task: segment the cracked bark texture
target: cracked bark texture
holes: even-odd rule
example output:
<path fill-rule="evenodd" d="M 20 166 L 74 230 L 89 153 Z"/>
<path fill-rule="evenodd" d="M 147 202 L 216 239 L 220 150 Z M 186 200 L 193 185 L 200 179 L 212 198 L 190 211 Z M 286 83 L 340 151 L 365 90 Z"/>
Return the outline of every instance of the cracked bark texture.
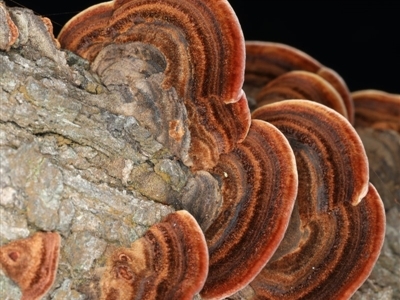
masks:
<path fill-rule="evenodd" d="M 187 111 L 173 89 L 165 90 L 161 88 L 163 73 L 152 64 L 155 60 L 151 55 L 154 51 L 143 45 L 137 45 L 135 62 L 141 71 L 136 73 L 132 83 L 135 88 L 135 98 L 143 100 L 173 101 L 177 121 L 184 128 L 178 128 L 178 142 L 168 140 L 168 134 L 150 126 L 164 126 L 162 117 L 145 125 L 143 118 L 155 111 L 150 107 L 135 107 L 136 103 L 127 100 L 126 86 L 117 85 L 105 87 L 91 70 L 87 62 L 71 53 L 60 51 L 40 18 L 27 9 L 10 8 L 10 15 L 19 30 L 19 38 L 9 51 L 0 51 L 0 228 L 0 246 L 14 239 L 24 238 L 37 231 L 58 231 L 62 236 L 61 257 L 55 283 L 45 299 L 97 299 L 99 295 L 98 282 L 108 253 L 118 246 L 128 246 L 142 235 L 152 225 L 183 204 L 193 205 L 191 199 L 209 191 L 211 200 L 219 197 L 218 183 L 207 173 L 191 174 L 189 170 L 181 161 L 185 161 L 190 138 L 185 120 Z M 18 288 L 1 272 L 0 279 L 0 299 L 19 299 L 21 295 Z M 132 112 L 138 112 L 136 118 Z"/>
<path fill-rule="evenodd" d="M 105 86 L 85 61 L 71 53 L 60 51 L 41 19 L 27 9 L 11 8 L 10 13 L 20 32 L 19 38 L 8 52 L 0 50 L 0 246 L 14 239 L 24 238 L 39 230 L 60 232 L 62 239 L 61 257 L 55 283 L 45 299 L 98 299 L 98 283 L 108 254 L 117 246 L 127 246 L 142 235 L 151 225 L 160 221 L 162 217 L 182 206 L 198 213 L 197 220 L 204 220 L 203 228 L 207 228 L 211 219 L 206 218 L 218 204 L 220 196 L 217 183 L 206 171 L 193 174 L 181 161 L 187 160 L 187 149 L 190 141 L 184 107 L 176 108 L 183 128 L 179 130 L 179 146 L 152 127 L 152 123 L 144 125 L 148 112 L 130 99 L 131 95 L 126 93 L 126 86 L 113 85 L 113 73 L 108 77 L 109 85 Z M 399 225 L 400 216 L 399 201 L 399 167 L 400 139 L 398 133 L 371 130 L 359 134 L 371 145 L 368 151 L 377 153 L 371 166 L 378 179 L 374 183 L 384 199 L 388 214 L 387 238 L 380 259 L 369 280 L 353 298 L 358 299 L 400 299 L 399 276 L 400 264 Z M 172 100 L 179 107 L 180 102 L 174 91 L 161 89 L 162 73 L 162 58 L 154 65 L 153 50 L 137 44 L 135 50 L 143 59 L 136 59 L 137 67 L 147 71 L 135 73 L 133 80 L 137 98 L 144 100 L 154 97 Z M 17 286 L 0 272 L 0 299 L 19 299 L 21 295 Z M 209 206 L 193 201 L 200 194 L 212 202 Z M 243 300 L 250 291 L 245 290 L 230 298 Z M 387 155 L 378 156 L 384 152 L 376 148 L 389 143 Z M 395 181 L 382 180 L 389 169 Z M 142 109 L 135 117 L 132 112 Z M 383 170 L 381 160 L 386 160 Z"/>

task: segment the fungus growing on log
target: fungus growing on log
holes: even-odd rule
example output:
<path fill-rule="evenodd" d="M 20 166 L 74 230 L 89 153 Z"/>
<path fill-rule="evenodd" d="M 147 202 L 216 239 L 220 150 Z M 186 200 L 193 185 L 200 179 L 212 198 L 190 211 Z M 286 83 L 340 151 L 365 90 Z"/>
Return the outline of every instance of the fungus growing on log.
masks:
<path fill-rule="evenodd" d="M 210 255 L 210 267 L 207 280 L 201 294 L 204 299 L 221 299 L 234 293 L 247 285 L 257 274 L 273 254 L 281 241 L 288 224 L 296 195 L 297 189 L 297 174 L 294 156 L 287 141 L 282 134 L 272 125 L 259 120 L 253 120 L 248 136 L 231 153 L 222 155 L 217 166 L 211 171 L 222 180 L 223 205 L 220 214 L 210 227 L 205 233 Z"/>
<path fill-rule="evenodd" d="M 341 96 L 347 111 L 347 117 L 350 123 L 354 123 L 354 108 L 350 93 L 343 79 L 333 70 L 324 66 L 316 60 L 307 54 L 293 47 L 284 44 L 269 42 L 248 41 L 246 44 L 246 55 L 245 88 L 254 98 L 261 88 L 272 80 L 288 72 L 296 70 L 301 70 L 311 72 L 316 74 L 323 78 L 331 84 Z"/>
<path fill-rule="evenodd" d="M 108 260 L 106 269 L 102 277 L 100 285 L 101 289 L 101 299 L 174 299 L 191 300 L 195 294 L 199 292 L 203 286 L 208 273 L 208 252 L 203 233 L 196 221 L 188 212 L 182 210 L 168 215 L 165 219 L 151 227 L 144 236 L 133 243 L 130 248 L 120 248 L 114 251 Z"/>
<path fill-rule="evenodd" d="M 201 222 L 201 229 L 189 213 L 181 211 L 170 215 L 128 248 L 117 249 L 110 257 L 101 280 L 102 299 L 140 298 L 191 299 L 199 290 L 204 299 L 219 299 L 230 295 L 254 280 L 250 285 L 260 297 L 290 285 L 295 287 L 287 294 L 272 295 L 276 298 L 325 297 L 349 297 L 365 279 L 376 259 L 383 240 L 384 216 L 379 196 L 368 182 L 366 159 L 362 147 L 350 124 L 333 111 L 308 101 L 281 104 L 270 120 L 289 138 L 289 142 L 275 126 L 260 120 L 251 121 L 246 97 L 242 90 L 244 59 L 244 43 L 239 24 L 227 0 L 116 0 L 94 6 L 78 15 L 68 23 L 59 36 L 62 46 L 88 59 L 108 89 L 119 84 L 118 79 L 139 81 L 146 97 L 140 122 L 154 134 L 161 128 L 160 141 L 168 148 L 180 147 L 190 134 L 190 159 L 185 160 L 184 153 L 178 158 L 192 168 L 195 191 L 187 191 L 186 200 L 206 191 L 209 198 L 219 197 L 219 186 L 223 197 L 202 207 L 200 202 L 186 204 Z M 277 81 L 290 77 L 288 71 L 301 70 L 312 72 L 327 80 L 344 100 L 348 113 L 340 103 L 337 109 L 351 120 L 353 112 L 347 87 L 337 74 L 306 55 L 287 46 L 274 44 L 270 49 L 279 63 L 269 63 L 264 54 L 266 44 L 249 44 L 249 79 L 246 85 L 259 90 L 258 81 L 265 83 L 269 71 Z M 160 103 L 157 98 L 157 89 L 146 85 L 147 76 L 159 76 L 161 88 L 172 92 Z M 141 88 L 124 81 L 128 90 L 126 99 L 128 104 Z M 292 109 L 291 122 L 280 124 L 279 117 Z M 168 115 L 163 119 L 151 114 L 155 111 Z M 173 110 L 183 102 L 187 115 L 179 109 Z M 295 253 L 308 257 L 305 263 Z M 300 189 L 295 203 L 299 175 Z M 309 75 L 319 82 L 324 81 L 315 75 Z M 291 145 L 297 155 L 298 170 Z M 267 60 L 267 71 L 260 71 Z M 141 105 L 129 107 L 132 111 Z M 359 258 L 358 253 L 369 254 Z M 346 132 L 342 137 L 337 131 Z M 328 283 L 334 281 L 334 287 Z"/>
<path fill-rule="evenodd" d="M 72 51 L 92 62 L 101 50 L 109 44 L 137 42 L 153 45 L 162 53 L 166 61 L 165 78 L 162 85 L 166 89 L 174 87 L 188 110 L 189 126 L 191 136 L 190 155 L 193 161 L 193 170 L 212 168 L 216 163 L 220 154 L 230 152 L 235 146 L 236 142 L 246 135 L 248 128 L 243 126 L 249 118 L 248 111 L 242 109 L 244 105 L 242 86 L 244 73 L 245 55 L 244 39 L 237 17 L 226 0 L 214 0 L 192 1 L 169 0 L 162 1 L 150 0 L 143 1 L 135 0 L 116 0 L 95 5 L 78 14 L 65 25 L 58 37 L 62 47 Z"/>
<path fill-rule="evenodd" d="M 347 118 L 347 111 L 342 98 L 339 94 L 333 87 L 333 86 L 321 77 L 313 73 L 305 71 L 291 71 L 282 75 L 271 81 L 259 91 L 256 97 L 257 103 L 259 106 L 283 100 L 292 99 L 298 99 L 311 100 L 322 104 L 333 109 L 342 115 Z"/>
<path fill-rule="evenodd" d="M 38 232 L 29 238 L 13 241 L 1 247 L 0 248 L 0 267 L 5 273 L 9 277 L 20 287 L 22 294 L 21 300 L 37 300 L 42 298 L 48 291 L 54 283 L 58 265 L 60 245 L 60 237 L 58 233 L 48 232 Z"/>
<path fill-rule="evenodd" d="M 299 180 L 296 205 L 291 218 L 291 223 L 283 241 L 272 259 L 251 284 L 257 295 L 266 299 L 348 299 L 368 277 L 378 257 L 383 243 L 385 226 L 385 215 L 382 202 L 377 192 L 369 182 L 367 157 L 360 139 L 350 123 L 338 113 L 320 104 L 304 100 L 287 100 L 264 106 L 253 112 L 253 118 L 268 121 L 281 130 L 288 140 L 295 154 Z"/>
<path fill-rule="evenodd" d="M 392 129 L 400 133 L 400 95 L 385 92 L 376 90 L 364 90 L 358 91 L 352 93 L 355 109 L 355 127 L 369 127 L 385 129 Z"/>

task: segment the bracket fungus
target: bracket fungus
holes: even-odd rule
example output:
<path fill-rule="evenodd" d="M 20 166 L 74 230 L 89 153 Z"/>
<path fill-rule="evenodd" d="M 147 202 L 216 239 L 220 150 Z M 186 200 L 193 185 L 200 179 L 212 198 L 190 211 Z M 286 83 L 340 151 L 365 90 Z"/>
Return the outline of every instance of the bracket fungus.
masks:
<path fill-rule="evenodd" d="M 357 91 L 352 93 L 355 109 L 355 127 L 369 127 L 394 130 L 400 133 L 400 95 L 388 93 L 377 90 L 363 90 L 361 91 Z"/>
<path fill-rule="evenodd" d="M 46 294 L 53 284 L 57 271 L 60 247 L 60 237 L 58 233 L 50 232 L 38 232 L 29 238 L 13 241 L 1 247 L 0 248 L 0 268 L 4 270 L 5 274 L 8 276 L 20 287 L 22 294 L 21 300 L 37 300 Z"/>
<path fill-rule="evenodd" d="M 301 70 L 314 73 L 321 77 L 331 84 L 341 96 L 347 111 L 346 116 L 351 123 L 354 123 L 354 107 L 349 90 L 343 79 L 333 70 L 324 66 L 319 62 L 307 54 L 293 47 L 283 44 L 270 42 L 248 41 L 246 44 L 246 61 L 245 84 L 245 90 L 255 97 L 259 90 L 261 88 L 272 80 L 290 71 Z"/>
<path fill-rule="evenodd" d="M 193 170 L 212 168 L 216 163 L 220 154 L 228 152 L 234 148 L 236 143 L 244 138 L 249 126 L 249 111 L 242 108 L 248 104 L 241 88 L 243 83 L 245 58 L 245 49 L 243 35 L 237 17 L 226 0 L 193 0 L 189 1 L 171 0 L 160 1 L 152 0 L 116 0 L 95 5 L 74 16 L 63 28 L 58 37 L 62 47 L 72 51 L 92 62 L 102 49 L 108 45 L 135 42 L 140 42 L 152 45 L 160 50 L 166 61 L 165 78 L 162 86 L 167 89 L 173 86 L 185 105 L 188 112 L 191 141 L 189 154 L 193 162 Z"/>
<path fill-rule="evenodd" d="M 211 171 L 214 175 L 219 177 L 222 182 L 223 205 L 220 214 L 210 227 L 205 233 L 210 254 L 210 268 L 208 277 L 201 294 L 204 299 L 221 299 L 232 294 L 244 287 L 253 279 L 274 253 L 283 237 L 289 221 L 297 191 L 297 174 L 294 156 L 288 142 L 279 130 L 270 124 L 259 120 L 253 120 L 248 136 L 231 153 L 222 155 L 217 166 Z"/>
<path fill-rule="evenodd" d="M 187 212 L 182 210 L 168 215 L 165 219 L 151 227 L 144 236 L 133 243 L 130 248 L 120 248 L 114 251 L 108 260 L 106 269 L 100 283 L 101 291 L 101 299 L 105 300 L 130 299 L 185 299 L 190 300 L 203 287 L 208 271 L 208 249 L 201 229 L 194 218 Z"/>
<path fill-rule="evenodd" d="M 271 260 L 251 284 L 258 297 L 265 299 L 347 299 L 353 294 L 369 275 L 382 247 L 385 227 L 385 214 L 382 202 L 374 187 L 369 182 L 368 163 L 362 143 L 355 130 L 347 120 L 335 111 L 317 103 L 305 100 L 287 100 L 264 106 L 254 111 L 252 117 L 273 123 L 287 137 L 295 154 L 299 180 L 297 199 L 290 226 L 281 245 Z"/>
<path fill-rule="evenodd" d="M 210 224 L 205 221 L 207 243 L 210 250 L 210 267 L 206 284 L 201 294 L 206 298 L 220 298 L 232 294 L 250 282 L 267 262 L 283 237 L 294 202 L 297 186 L 297 177 L 293 153 L 283 135 L 270 125 L 255 120 L 250 131 L 250 113 L 246 97 L 242 90 L 244 71 L 244 41 L 241 29 L 236 17 L 228 2 L 223 0 L 182 1 L 172 0 L 160 1 L 150 0 L 140 1 L 136 0 L 124 1 L 117 0 L 96 5 L 82 12 L 69 21 L 62 30 L 58 38 L 62 46 L 93 62 L 91 67 L 104 77 L 104 70 L 121 65 L 120 73 L 130 73 L 124 70 L 129 63 L 114 63 L 119 59 L 131 59 L 132 55 L 121 55 L 128 52 L 124 46 L 133 47 L 133 43 L 140 43 L 159 50 L 166 67 L 160 68 L 165 76 L 161 86 L 165 89 L 174 87 L 179 97 L 183 99 L 187 111 L 190 136 L 190 148 L 189 155 L 193 162 L 192 171 L 205 170 L 219 178 L 222 188 L 223 204 L 217 207 L 218 214 Z M 118 76 L 106 75 L 103 79 L 113 81 Z M 243 256 L 244 248 L 247 253 Z"/>
<path fill-rule="evenodd" d="M 305 71 L 290 71 L 280 76 L 266 84 L 257 94 L 256 99 L 258 106 L 262 106 L 266 104 L 289 99 L 298 99 L 311 100 L 322 104 L 333 109 L 342 115 L 347 118 L 347 111 L 342 98 L 339 93 L 335 90 L 331 84 L 321 77 L 313 73 Z"/>
<path fill-rule="evenodd" d="M 189 210 L 172 213 L 151 228 L 128 248 L 117 248 L 109 257 L 100 282 L 101 299 L 192 299 L 198 292 L 203 299 L 222 299 L 247 286 L 253 290 L 256 299 L 348 299 L 368 276 L 379 254 L 383 242 L 385 217 L 381 199 L 373 186 L 369 183 L 368 163 L 362 143 L 353 127 L 354 113 L 352 98 L 342 77 L 298 49 L 275 43 L 249 42 L 245 45 L 240 25 L 227 0 L 116 0 L 95 5 L 77 15 L 66 24 L 58 38 L 63 48 L 73 51 L 89 61 L 109 91 L 118 91 L 126 103 L 113 103 L 116 112 L 127 115 L 142 125 L 191 170 L 193 175 L 183 189 L 181 206 Z M 61 238 L 56 233 L 37 233 L 31 238 L 0 247 L 0 263 L 5 272 L 21 287 L 24 299 L 36 299 L 48 291 L 54 280 Z M 241 88 L 245 77 L 244 87 L 250 96 L 258 99 L 259 108 L 251 115 L 246 95 Z M 0 40 L 0 47 L 8 49 L 15 39 L 15 33 L 7 33 L 5 42 Z M 394 98 L 379 94 L 377 101 L 391 102 Z M 361 103 L 359 115 L 369 115 L 363 109 Z M 354 93 L 356 101 L 366 95 Z M 161 89 L 169 92 L 160 100 Z M 306 98 L 310 100 L 286 100 L 286 98 Z M 152 75 L 156 84 L 146 81 Z M 5 29 L 13 31 L 12 23 Z"/>

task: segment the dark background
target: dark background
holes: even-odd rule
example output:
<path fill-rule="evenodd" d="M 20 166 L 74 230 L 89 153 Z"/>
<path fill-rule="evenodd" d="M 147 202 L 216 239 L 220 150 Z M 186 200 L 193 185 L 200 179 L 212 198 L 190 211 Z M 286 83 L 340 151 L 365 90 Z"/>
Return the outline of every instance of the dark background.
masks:
<path fill-rule="evenodd" d="M 400 1 L 279 1 L 269 1 L 229 0 L 237 15 L 242 27 L 246 40 L 261 40 L 285 43 L 298 48 L 312 56 L 324 64 L 336 70 L 345 80 L 352 91 L 362 89 L 372 88 L 400 94 Z M 17 0 L 18 3 L 32 9 L 38 14 L 49 17 L 53 22 L 56 35 L 67 20 L 83 9 L 101 1 L 91 0 L 83 0 L 73 4 L 69 1 L 27 0 Z M 4 0 L 8 6 L 20 6 L 10 0 Z"/>

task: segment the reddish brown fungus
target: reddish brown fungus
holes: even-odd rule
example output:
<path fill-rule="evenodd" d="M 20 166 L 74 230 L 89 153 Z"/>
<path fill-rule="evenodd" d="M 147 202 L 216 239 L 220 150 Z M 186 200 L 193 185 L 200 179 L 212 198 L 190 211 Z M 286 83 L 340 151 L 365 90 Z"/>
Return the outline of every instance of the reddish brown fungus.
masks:
<path fill-rule="evenodd" d="M 204 299 L 221 299 L 234 293 L 245 286 L 255 277 L 275 251 L 284 235 L 289 220 L 297 190 L 297 175 L 294 157 L 287 141 L 284 137 L 274 126 L 259 120 L 253 120 L 248 136 L 231 153 L 222 155 L 218 164 L 212 171 L 222 182 L 223 203 L 220 214 L 205 233 L 210 254 L 210 265 L 208 277 L 201 294 Z"/>
<path fill-rule="evenodd" d="M 130 248 L 119 248 L 109 257 L 106 270 L 101 278 L 101 299 L 183 299 L 191 300 L 195 294 L 199 292 L 203 286 L 208 273 L 208 252 L 206 242 L 203 234 L 195 219 L 187 211 L 179 211 L 168 215 L 162 222 L 151 227 L 143 237 L 133 243 Z"/>
<path fill-rule="evenodd" d="M 46 294 L 53 284 L 56 275 L 58 263 L 60 246 L 60 237 L 58 233 L 48 232 L 38 232 L 29 238 L 13 241 L 6 245 L 0 247 L 0 266 L 9 277 L 20 287 L 22 294 L 21 300 L 37 300 L 42 298 Z"/>
<path fill-rule="evenodd" d="M 350 92 L 345 82 L 341 76 L 335 71 L 327 67 L 322 66 L 316 73 L 323 78 L 331 84 L 341 96 L 347 111 L 347 118 L 351 124 L 354 124 L 354 105 L 352 97 Z"/>
<path fill-rule="evenodd" d="M 245 91 L 255 98 L 260 88 L 261 88 L 272 80 L 288 72 L 296 70 L 301 70 L 311 72 L 316 74 L 323 78 L 331 84 L 341 96 L 347 111 L 347 116 L 350 122 L 354 123 L 354 108 L 350 93 L 343 79 L 334 71 L 324 66 L 316 60 L 307 54 L 293 47 L 284 44 L 268 42 L 248 41 L 246 44 L 246 54 Z"/>
<path fill-rule="evenodd" d="M 385 215 L 381 199 L 372 185 L 368 185 L 368 164 L 364 149 L 360 139 L 349 122 L 333 110 L 314 102 L 303 100 L 286 100 L 259 108 L 253 113 L 253 117 L 271 122 L 286 136 L 295 154 L 299 181 L 296 203 L 291 219 L 291 223 L 283 241 L 272 259 L 251 284 L 258 297 L 264 299 L 348 299 L 367 278 L 379 254 L 383 242 L 385 223 Z"/>
<path fill-rule="evenodd" d="M 162 222 L 154 226 L 130 248 L 119 248 L 109 258 L 106 270 L 101 281 L 102 299 L 191 299 L 200 289 L 203 299 L 219 299 L 230 295 L 249 284 L 259 299 L 299 299 L 348 298 L 367 277 L 379 253 L 383 238 L 384 213 L 379 195 L 368 182 L 368 165 L 363 146 L 351 125 L 344 117 L 320 104 L 304 100 L 283 101 L 260 108 L 252 115 L 260 120 L 251 121 L 246 97 L 242 90 L 244 61 L 244 42 L 239 23 L 227 0 L 117 0 L 93 6 L 79 14 L 66 24 L 59 36 L 62 46 L 89 60 L 108 88 L 130 78 L 137 82 L 143 61 L 151 61 L 146 76 L 162 74 L 161 87 L 183 101 L 187 113 L 190 135 L 190 159 L 183 161 L 195 171 L 199 171 L 190 183 L 196 191 L 187 191 L 182 203 L 197 217 L 205 233 L 205 240 L 198 225 L 188 213 L 181 211 L 170 215 Z M 329 105 L 353 121 L 353 103 L 346 85 L 339 75 L 306 54 L 292 47 L 274 43 L 250 42 L 246 44 L 247 53 L 245 89 L 256 98 L 284 91 L 280 100 L 295 94 Z M 187 123 L 182 110 L 171 109 L 162 123 L 167 133 L 160 141 L 172 140 L 183 144 L 188 134 L 182 126 Z M 157 133 L 158 128 L 152 118 L 157 115 L 146 111 L 141 122 Z M 191 201 L 202 193 L 216 201 L 203 205 Z M 305 88 L 304 71 L 315 73 L 307 76 L 311 89 Z M 170 103 L 161 101 L 157 109 L 163 112 Z M 153 100 L 156 90 L 146 86 L 150 92 L 147 98 Z M 221 183 L 222 199 L 218 198 L 218 187 L 215 178 Z M 129 89 L 138 92 L 137 87 L 128 83 Z"/>
<path fill-rule="evenodd" d="M 332 87 L 332 85 L 321 77 L 313 73 L 304 71 L 291 71 L 282 75 L 271 81 L 261 89 L 257 95 L 256 99 L 259 106 L 287 99 L 300 99 L 311 100 L 325 105 L 335 110 L 345 117 L 347 118 L 347 112 L 342 99 L 338 92 Z"/>
<path fill-rule="evenodd" d="M 382 91 L 374 90 L 363 90 L 361 91 L 353 92 L 352 95 L 355 107 L 355 127 L 370 127 L 384 129 L 391 129 L 400 133 L 400 95 L 387 93 Z"/>
<path fill-rule="evenodd" d="M 163 1 L 151 0 L 142 1 L 136 0 L 116 1 L 98 4 L 78 14 L 65 25 L 58 38 L 62 46 L 92 61 L 105 46 L 115 43 L 141 42 L 155 46 L 164 56 L 167 63 L 163 85 L 165 89 L 173 87 L 184 101 L 190 121 L 189 127 L 192 137 L 190 151 L 194 169 L 212 168 L 216 163 L 220 154 L 229 152 L 247 131 L 248 127 L 243 126 L 249 118 L 242 109 L 244 105 L 242 87 L 244 72 L 244 41 L 241 29 L 235 14 L 227 1 L 223 0 L 182 1 L 178 0 L 167 0 Z M 244 113 L 237 115 L 232 114 L 239 111 Z"/>

